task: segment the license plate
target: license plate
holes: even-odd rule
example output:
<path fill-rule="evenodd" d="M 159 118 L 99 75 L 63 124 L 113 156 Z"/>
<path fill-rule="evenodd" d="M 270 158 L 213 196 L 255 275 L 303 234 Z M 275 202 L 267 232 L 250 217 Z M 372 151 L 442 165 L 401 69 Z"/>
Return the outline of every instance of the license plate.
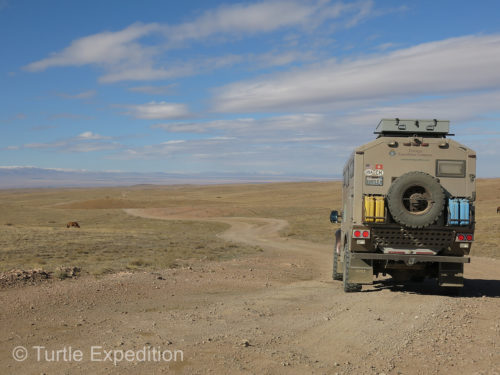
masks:
<path fill-rule="evenodd" d="M 381 176 L 366 176 L 365 179 L 365 185 L 374 186 L 383 186 L 383 177 Z"/>

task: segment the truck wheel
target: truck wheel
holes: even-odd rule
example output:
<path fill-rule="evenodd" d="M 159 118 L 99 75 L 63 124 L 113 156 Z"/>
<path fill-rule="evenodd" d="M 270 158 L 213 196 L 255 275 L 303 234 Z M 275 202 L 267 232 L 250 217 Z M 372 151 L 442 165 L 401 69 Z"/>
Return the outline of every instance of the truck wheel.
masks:
<path fill-rule="evenodd" d="M 333 262 L 333 271 L 332 276 L 333 280 L 342 280 L 343 278 L 342 273 L 337 272 L 338 266 L 338 260 L 339 256 L 337 252 L 334 249 Z"/>
<path fill-rule="evenodd" d="M 332 276 L 333 280 L 342 280 L 342 273 L 337 272 L 338 268 L 339 253 L 341 240 L 340 238 L 341 234 L 341 230 L 337 230 L 335 234 L 336 241 L 335 242 L 335 246 L 333 252 L 333 271 Z"/>
<path fill-rule="evenodd" d="M 444 293 L 449 296 L 458 297 L 460 297 L 464 295 L 464 288 L 462 287 L 443 287 L 444 289 Z"/>
<path fill-rule="evenodd" d="M 347 242 L 344 247 L 344 257 L 343 278 L 343 284 L 344 292 L 348 293 L 361 291 L 362 287 L 360 284 L 350 283 L 349 280 L 350 255 L 350 251 L 348 247 Z"/>
<path fill-rule="evenodd" d="M 410 279 L 411 282 L 420 283 L 424 282 L 425 278 L 425 276 L 419 275 L 413 275 L 415 276 L 411 276 Z"/>
<path fill-rule="evenodd" d="M 445 200 L 443 189 L 436 178 L 424 172 L 408 172 L 395 180 L 388 191 L 387 200 L 389 210 L 395 221 L 405 226 L 412 228 L 421 228 L 426 227 L 435 222 L 441 215 L 443 211 Z"/>

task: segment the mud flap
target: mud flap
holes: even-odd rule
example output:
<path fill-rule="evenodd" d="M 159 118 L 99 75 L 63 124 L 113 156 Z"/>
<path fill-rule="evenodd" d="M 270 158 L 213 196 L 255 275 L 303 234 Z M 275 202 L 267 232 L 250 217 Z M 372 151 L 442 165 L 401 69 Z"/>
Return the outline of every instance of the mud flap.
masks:
<path fill-rule="evenodd" d="M 439 269 L 438 282 L 439 286 L 448 287 L 463 287 L 463 277 L 464 263 L 451 263 L 439 262 Z"/>
<path fill-rule="evenodd" d="M 349 276 L 349 282 L 359 284 L 373 284 L 373 271 L 372 260 L 357 259 L 353 257 L 350 261 Z"/>

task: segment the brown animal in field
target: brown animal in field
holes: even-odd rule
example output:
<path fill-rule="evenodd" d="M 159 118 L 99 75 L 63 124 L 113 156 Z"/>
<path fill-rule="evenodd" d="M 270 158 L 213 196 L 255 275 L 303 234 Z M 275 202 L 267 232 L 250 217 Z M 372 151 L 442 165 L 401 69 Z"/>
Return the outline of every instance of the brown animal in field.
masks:
<path fill-rule="evenodd" d="M 497 214 L 499 214 L 500 212 L 500 206 L 498 207 L 497 208 Z"/>
<path fill-rule="evenodd" d="M 68 222 L 66 226 L 67 226 L 67 228 L 73 227 L 80 228 L 80 224 L 79 226 L 78 222 L 71 221 L 73 222 Z"/>

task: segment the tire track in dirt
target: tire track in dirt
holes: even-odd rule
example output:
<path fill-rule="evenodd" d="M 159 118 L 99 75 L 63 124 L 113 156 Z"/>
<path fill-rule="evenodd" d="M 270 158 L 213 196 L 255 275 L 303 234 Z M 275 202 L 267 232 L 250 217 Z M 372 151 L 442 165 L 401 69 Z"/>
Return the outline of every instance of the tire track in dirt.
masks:
<path fill-rule="evenodd" d="M 215 222 L 220 222 L 230 225 L 230 228 L 218 235 L 218 237 L 228 241 L 242 243 L 250 245 L 264 247 L 270 250 L 281 252 L 296 253 L 301 256 L 306 256 L 310 262 L 314 262 L 316 268 L 314 274 L 316 279 L 328 280 L 328 276 L 331 272 L 331 268 L 328 264 L 330 260 L 331 250 L 329 246 L 300 240 L 287 238 L 280 236 L 280 231 L 286 228 L 289 224 L 286 220 L 271 218 L 227 217 L 198 217 L 191 215 L 175 215 L 169 214 L 167 210 L 157 209 L 125 209 L 124 211 L 128 214 L 145 218 L 168 220 L 206 221 Z"/>

